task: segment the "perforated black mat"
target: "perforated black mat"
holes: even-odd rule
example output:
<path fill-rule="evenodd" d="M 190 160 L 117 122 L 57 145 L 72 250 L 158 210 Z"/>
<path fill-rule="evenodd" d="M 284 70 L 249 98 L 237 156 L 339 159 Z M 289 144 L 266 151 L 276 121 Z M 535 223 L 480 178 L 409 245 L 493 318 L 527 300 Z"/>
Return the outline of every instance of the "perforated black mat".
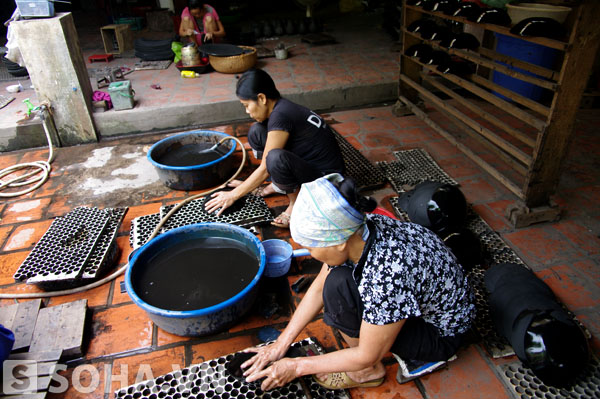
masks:
<path fill-rule="evenodd" d="M 524 366 L 519 362 L 513 362 L 504 364 L 500 366 L 502 379 L 511 389 L 511 391 L 515 397 L 523 399 L 537 398 L 550 399 L 596 399 L 600 398 L 600 362 L 596 356 L 592 356 L 590 363 L 586 369 L 570 388 L 558 388 L 546 385 L 534 375 L 532 371 Z"/>
<path fill-rule="evenodd" d="M 264 392 L 260 389 L 260 385 L 256 383 L 249 383 L 237 379 L 228 373 L 225 366 L 233 357 L 234 353 L 193 365 L 184 369 L 172 372 L 159 377 L 132 385 L 116 391 L 114 397 L 118 399 L 192 398 L 199 399 L 209 398 L 230 399 L 310 399 L 324 398 L 335 399 L 351 399 L 346 390 L 329 390 L 325 389 L 313 381 L 311 376 L 303 377 L 295 380 L 283 387 Z M 309 346 L 317 350 L 319 355 L 325 353 L 320 344 L 313 337 L 292 344 L 297 348 L 305 348 Z"/>
<path fill-rule="evenodd" d="M 56 218 L 42 237 L 17 270 L 13 276 L 16 281 L 26 281 L 30 284 L 35 284 L 45 289 L 60 289 L 80 285 L 98 277 L 104 270 L 115 259 L 117 251 L 115 240 L 118 228 L 128 208 L 108 208 L 104 210 L 86 207 L 78 207 L 62 217 Z"/>
<path fill-rule="evenodd" d="M 459 184 L 445 172 L 439 166 L 425 150 L 421 149 L 412 149 L 403 151 L 393 152 L 398 161 L 386 162 L 378 162 L 377 165 L 381 170 L 385 177 L 390 183 L 396 192 L 401 193 L 406 191 L 403 186 L 414 186 L 421 182 L 429 180 L 454 185 Z"/>
<path fill-rule="evenodd" d="M 210 222 L 217 222 L 228 223 L 244 227 L 248 227 L 265 222 L 269 222 L 273 220 L 273 216 L 271 212 L 263 198 L 249 194 L 237 201 L 244 204 L 232 212 L 226 212 L 219 217 L 214 214 L 210 214 L 204 210 L 204 204 L 206 197 L 191 201 L 185 205 L 169 218 L 161 230 L 162 233 L 175 228 L 197 223 Z M 130 243 L 133 248 L 139 248 L 144 244 L 153 232 L 160 221 L 175 205 L 161 207 L 160 213 L 156 214 L 139 217 L 132 220 L 130 232 Z"/>
<path fill-rule="evenodd" d="M 367 159 L 342 136 L 333 129 L 333 131 L 341 151 L 344 161 L 347 175 L 353 178 L 357 185 L 361 189 L 370 189 L 380 187 L 385 184 L 386 179 L 381 170 Z"/>

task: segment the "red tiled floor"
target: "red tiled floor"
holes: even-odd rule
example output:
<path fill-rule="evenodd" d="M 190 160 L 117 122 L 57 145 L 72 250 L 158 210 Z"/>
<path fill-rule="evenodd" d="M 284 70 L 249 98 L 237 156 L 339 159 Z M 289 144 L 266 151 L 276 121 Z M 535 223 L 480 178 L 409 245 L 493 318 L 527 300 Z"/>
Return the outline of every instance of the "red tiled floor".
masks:
<path fill-rule="evenodd" d="M 399 149 L 424 147 L 450 175 L 459 179 L 461 188 L 478 214 L 511 245 L 579 318 L 596 338 L 600 332 L 600 318 L 595 310 L 600 306 L 600 288 L 597 283 L 600 246 L 597 242 L 597 213 L 593 199 L 597 191 L 591 188 L 579 188 L 570 195 L 563 194 L 562 206 L 567 208 L 562 221 L 513 230 L 504 216 L 505 209 L 514 202 L 514 197 L 504 188 L 475 166 L 454 148 L 439 137 L 413 117 L 392 118 L 390 106 L 360 110 L 334 112 L 328 115 L 337 127 L 349 126 L 344 133 L 352 144 L 373 162 L 383 159 L 393 160 L 394 132 L 406 133 L 398 144 Z M 92 334 L 86 355 L 92 365 L 99 364 L 103 368 L 112 367 L 112 380 L 109 391 L 116 389 L 123 364 L 130 370 L 147 361 L 155 375 L 169 371 L 172 363 L 196 363 L 240 350 L 258 343 L 257 332 L 262 326 L 274 326 L 281 331 L 290 318 L 283 313 L 267 319 L 257 314 L 250 314 L 227 331 L 212 337 L 177 337 L 154 326 L 145 312 L 132 303 L 128 295 L 119 289 L 124 277 L 120 275 L 115 281 L 85 293 L 49 299 L 47 303 L 52 305 L 86 297 L 92 310 Z M 461 352 L 458 359 L 442 370 L 401 386 L 394 380 L 397 367 L 394 361 L 388 361 L 386 382 L 376 389 L 350 389 L 351 398 L 438 398 L 445 397 L 510 398 L 509 394 L 498 376 L 498 361 L 490 358 L 476 342 Z M 45 191 L 46 202 L 37 202 L 37 192 L 31 198 L 6 204 L 0 232 L 4 235 L 4 248 L 0 255 L 0 292 L 39 292 L 37 287 L 14 283 L 12 276 L 31 248 L 51 222 L 51 217 L 63 215 L 72 208 L 67 198 L 61 197 L 57 191 Z M 128 236 L 131 220 L 136 217 L 157 212 L 162 204 L 181 202 L 189 193 L 172 191 L 165 195 L 143 194 L 141 204 L 131 204 L 117 239 L 121 252 L 117 264 L 124 265 L 131 250 Z M 330 351 L 340 347 L 340 337 L 318 318 L 304 330 L 298 338 L 315 337 Z M 292 269 L 288 279 L 290 284 L 303 274 L 309 276 L 317 272 L 319 268 L 304 262 Z M 373 193 L 384 208 L 391 209 L 387 199 L 394 195 L 392 188 L 386 187 Z M 271 196 L 265 199 L 271 208 L 281 209 L 288 204 L 285 196 Z M 214 130 L 233 132 L 239 128 L 242 134 L 247 133 L 248 123 L 234 126 L 216 126 Z M 270 234 L 289 240 L 289 232 L 273 228 Z M 17 212 L 19 202 L 30 204 L 27 211 Z M 290 306 L 295 307 L 302 295 L 293 294 Z M 89 397 L 101 397 L 102 388 L 97 388 Z M 372 118 L 383 118 L 386 122 L 374 123 Z M 591 346 L 596 350 L 600 349 L 595 338 Z M 418 136 L 421 140 L 408 140 L 410 135 Z M 129 374 L 126 383 L 131 383 L 135 377 Z M 68 393 L 78 394 L 71 385 Z M 81 381 L 90 384 L 89 375 Z M 573 203 L 581 208 L 572 212 Z M 252 165 L 258 162 L 251 156 Z M 65 375 L 74 372 L 70 368 Z M 106 382 L 103 374 L 101 384 Z"/>
<path fill-rule="evenodd" d="M 135 305 L 131 304 L 111 308 L 104 310 L 99 310 L 94 313 L 92 328 L 92 336 L 88 350 L 86 355 L 88 359 L 92 359 L 102 356 L 116 354 L 137 349 L 148 348 L 152 342 L 152 336 L 153 324 L 148 317 L 145 311 Z"/>
<path fill-rule="evenodd" d="M 582 112 L 578 117 L 577 133 L 566 164 L 567 168 L 555 197 L 563 212 L 562 220 L 515 230 L 505 218 L 505 209 L 517 200 L 511 193 L 416 116 L 394 117 L 391 105 L 330 112 L 324 115 L 329 124 L 371 161 L 394 160 L 392 150 L 423 148 L 456 180 L 474 209 L 537 273 L 590 331 L 593 336 L 591 343 L 597 354 L 600 349 L 600 289 L 598 282 L 600 275 L 600 192 L 597 168 L 600 145 L 597 134 L 600 118 L 592 112 Z M 72 383 L 75 367 L 60 373 L 69 379 L 68 391 L 50 397 L 87 398 L 111 398 L 113 390 L 135 381 L 140 364 L 149 364 L 154 377 L 170 371 L 174 363 L 183 366 L 228 354 L 258 344 L 257 332 L 265 325 L 282 330 L 290 318 L 285 312 L 268 319 L 253 312 L 227 331 L 204 337 L 178 337 L 155 327 L 144 311 L 132 303 L 128 295 L 120 291 L 121 275 L 114 281 L 85 293 L 53 298 L 47 301 L 49 306 L 86 297 L 91 308 L 91 336 L 85 357 L 80 363 L 96 367 L 99 372 L 98 384 L 91 393 L 77 392 Z M 7 201 L 1 204 L 0 245 L 0 293 L 38 292 L 38 287 L 14 283 L 12 276 L 52 218 L 66 214 L 75 205 L 60 193 L 68 188 L 63 179 L 77 173 L 86 173 L 81 168 L 69 168 L 69 152 L 92 153 L 96 146 L 83 146 L 59 148 L 50 180 L 39 190 L 23 198 Z M 380 49 L 363 48 L 360 41 L 335 47 L 338 51 L 332 56 L 334 46 L 312 47 L 302 43 L 292 51 L 299 56 L 280 63 L 261 61 L 261 65 L 274 77 L 282 94 L 316 89 L 326 84 L 330 87 L 348 87 L 350 82 L 366 84 L 397 76 L 396 53 Z M 499 365 L 509 360 L 492 360 L 478 342 L 459 352 L 459 358 L 440 371 L 403 385 L 397 384 L 395 377 L 398 365 L 388 360 L 386 381 L 376 389 L 351 389 L 350 394 L 353 399 L 513 398 L 500 377 Z M 182 80 L 172 68 L 166 71 L 136 71 L 136 92 L 146 105 L 155 105 L 158 113 L 163 102 L 186 102 L 203 103 L 238 100 L 234 96 L 235 77 L 212 72 L 194 80 Z M 192 193 L 171 190 L 166 193 L 142 192 L 139 196 L 140 200 L 125 204 L 129 210 L 119 230 L 118 244 L 121 249 L 118 266 L 124 265 L 131 250 L 128 235 L 133 218 L 154 213 L 164 204 L 179 202 Z M 298 339 L 314 336 L 329 350 L 340 348 L 339 336 L 319 318 L 304 329 Z M 0 168 L 27 159 L 45 159 L 45 150 L 0 154 Z M 250 122 L 245 121 L 209 128 L 237 135 L 246 135 Z M 301 275 L 312 275 L 319 270 L 308 262 L 304 262 L 292 269 L 287 282 L 292 283 Z M 389 198 L 396 194 L 387 186 L 373 194 L 383 208 L 390 210 Z M 273 196 L 266 199 L 271 208 L 287 207 L 288 199 L 283 196 Z M 77 375 L 80 385 L 91 387 L 92 375 L 88 372 Z M 274 229 L 272 234 L 289 240 L 289 231 Z M 291 303 L 282 305 L 296 307 L 301 295 L 290 294 Z M 151 141 L 141 138 L 140 151 L 146 152 Z M 149 85 L 159 82 L 164 90 L 152 90 Z M 482 156 L 491 162 L 494 156 L 483 150 Z M 119 382 L 126 365 L 128 370 L 126 380 Z M 15 302 L 10 300 L 1 300 L 2 306 Z M 516 126 L 522 126 L 521 121 L 509 120 Z M 81 155 L 78 164 L 88 158 Z M 112 375 L 108 382 L 105 371 Z M 121 139 L 115 139 L 114 145 L 121 143 Z M 258 162 L 251 156 L 252 165 Z"/>
<path fill-rule="evenodd" d="M 107 305 L 108 301 L 109 293 L 111 288 L 111 284 L 104 284 L 100 286 L 80 293 L 63 296 L 59 296 L 50 298 L 48 302 L 48 306 L 53 306 L 74 301 L 81 299 L 87 299 L 88 303 L 88 307 L 102 307 Z"/>
<path fill-rule="evenodd" d="M 35 199 L 23 201 L 18 201 L 7 205 L 4 210 L 2 216 L 2 223 L 5 224 L 19 223 L 40 220 L 51 201 L 50 197 L 42 199 Z"/>
<path fill-rule="evenodd" d="M 10 235 L 13 230 L 14 227 L 12 226 L 6 226 L 4 227 L 0 227 L 0 249 L 4 245 L 7 239 Z"/>
<path fill-rule="evenodd" d="M 202 362 L 213 359 L 251 347 L 259 344 L 260 342 L 257 338 L 251 335 L 244 335 L 222 340 L 215 340 L 208 342 L 194 345 L 191 347 L 192 355 L 191 364 L 201 363 Z"/>
<path fill-rule="evenodd" d="M 105 381 L 106 371 L 105 364 L 101 362 L 93 362 L 95 363 L 81 365 L 74 368 L 60 369 L 58 373 L 59 377 L 55 379 L 54 387 L 50 392 L 47 398 L 100 399 L 105 398 L 105 394 L 110 392 L 109 387 L 106 387 Z"/>
<path fill-rule="evenodd" d="M 178 369 L 182 369 L 186 367 L 185 352 L 185 348 L 181 346 L 179 347 L 154 351 L 148 354 L 136 355 L 124 358 L 115 359 L 112 365 L 111 376 L 111 392 L 113 392 L 139 382 L 155 378 Z"/>
<path fill-rule="evenodd" d="M 45 221 L 34 223 L 30 223 L 17 226 L 10 235 L 3 249 L 5 251 L 11 251 L 29 248 L 31 248 L 35 245 L 48 229 L 53 221 L 50 220 L 43 220 Z"/>
<path fill-rule="evenodd" d="M 567 307 L 573 311 L 577 311 L 582 308 L 594 307 L 600 305 L 600 283 L 596 280 L 591 280 L 585 275 L 583 275 L 574 269 L 569 265 L 557 265 L 544 270 L 537 273 L 538 277 L 548 285 L 554 293 Z"/>
<path fill-rule="evenodd" d="M 467 397 L 475 397 L 485 399 L 492 399 L 506 397 L 505 389 L 495 373 L 488 365 L 481 352 L 476 347 L 472 346 L 458 352 L 458 357 L 455 361 L 448 363 L 445 370 L 438 371 L 423 377 L 420 380 L 424 388 L 424 394 L 426 398 L 453 399 L 461 399 Z"/>
<path fill-rule="evenodd" d="M 572 257 L 581 257 L 582 251 L 559 235 L 555 230 L 548 226 L 535 226 L 527 229 L 517 231 L 505 234 L 504 238 L 510 242 L 523 256 L 530 266 L 555 264 L 560 262 L 564 262 Z"/>
<path fill-rule="evenodd" d="M 0 286 L 14 283 L 13 275 L 28 255 L 30 251 L 21 251 L 5 254 L 0 255 Z"/>

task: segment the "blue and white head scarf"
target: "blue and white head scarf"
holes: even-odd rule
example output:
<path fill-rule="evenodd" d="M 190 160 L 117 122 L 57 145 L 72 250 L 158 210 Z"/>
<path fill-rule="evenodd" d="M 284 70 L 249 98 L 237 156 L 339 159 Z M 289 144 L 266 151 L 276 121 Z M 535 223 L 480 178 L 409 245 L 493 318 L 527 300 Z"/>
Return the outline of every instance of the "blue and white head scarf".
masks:
<path fill-rule="evenodd" d="M 334 246 L 345 242 L 360 228 L 365 224 L 365 216 L 352 207 L 332 183 L 343 182 L 343 178 L 339 173 L 334 173 L 302 185 L 292 211 L 290 223 L 290 230 L 292 237 L 296 243 L 309 248 Z"/>

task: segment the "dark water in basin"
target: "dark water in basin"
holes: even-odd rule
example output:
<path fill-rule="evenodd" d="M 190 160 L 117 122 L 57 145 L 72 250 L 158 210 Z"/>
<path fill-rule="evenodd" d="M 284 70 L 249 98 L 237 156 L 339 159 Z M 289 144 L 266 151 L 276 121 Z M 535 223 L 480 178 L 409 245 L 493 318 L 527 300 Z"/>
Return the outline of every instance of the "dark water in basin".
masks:
<path fill-rule="evenodd" d="M 205 143 L 188 144 L 179 146 L 173 145 L 155 161 L 163 165 L 179 167 L 193 166 L 205 164 L 213 161 L 225 155 L 230 149 L 223 145 L 216 146 L 216 150 L 204 151 L 214 146 L 215 143 Z"/>
<path fill-rule="evenodd" d="M 169 310 L 197 310 L 218 304 L 236 295 L 246 287 L 257 273 L 259 265 L 257 257 L 240 242 L 229 238 L 210 237 L 185 241 L 160 251 L 145 263 L 137 266 L 132 278 L 132 284 L 135 292 L 144 302 L 159 308 Z"/>

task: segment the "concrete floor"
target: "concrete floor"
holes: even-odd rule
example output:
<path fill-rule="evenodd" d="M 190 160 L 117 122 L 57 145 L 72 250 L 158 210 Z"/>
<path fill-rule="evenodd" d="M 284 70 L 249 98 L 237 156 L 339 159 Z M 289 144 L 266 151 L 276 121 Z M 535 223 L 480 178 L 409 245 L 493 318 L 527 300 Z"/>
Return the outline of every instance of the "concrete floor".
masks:
<path fill-rule="evenodd" d="M 372 162 L 394 160 L 393 151 L 423 147 L 451 177 L 457 180 L 468 201 L 482 218 L 553 291 L 592 334 L 590 343 L 596 355 L 600 349 L 600 178 L 598 173 L 600 144 L 597 134 L 600 118 L 596 110 L 582 111 L 578 115 L 573 140 L 562 177 L 554 199 L 562 209 L 561 220 L 514 230 L 504 216 L 505 209 L 516 201 L 515 196 L 415 116 L 395 117 L 390 104 L 322 113 L 330 124 Z M 129 210 L 121 226 L 117 240 L 121 252 L 117 266 L 124 265 L 131 250 L 128 237 L 132 218 L 156 213 L 162 205 L 177 203 L 192 193 L 170 190 L 163 186 L 144 157 L 149 146 L 166 135 L 162 133 L 104 139 L 98 143 L 58 149 L 50 180 L 34 193 L 0 202 L 0 292 L 36 292 L 37 287 L 14 283 L 12 276 L 55 217 L 64 215 L 75 207 L 84 205 L 101 207 L 128 206 Z M 167 333 L 153 324 L 145 313 L 118 287 L 123 277 L 87 292 L 45 300 L 46 307 L 86 297 L 91 310 L 90 335 L 85 356 L 69 364 L 69 369 L 60 373 L 72 382 L 77 365 L 90 365 L 99 371 L 99 382 L 92 381 L 87 374 L 76 375 L 83 386 L 93 383 L 91 393 L 81 393 L 70 383 L 68 392 L 49 395 L 58 398 L 112 398 L 113 391 L 134 382 L 141 365 L 148 364 L 154 377 L 171 372 L 173 365 L 187 366 L 234 352 L 258 343 L 257 332 L 266 325 L 282 330 L 301 297 L 287 287 L 301 276 L 312 275 L 314 271 L 304 259 L 282 281 L 288 295 L 275 315 L 266 319 L 255 310 L 225 332 L 201 338 L 183 338 Z M 521 398 L 502 375 L 502 365 L 516 361 L 515 357 L 493 359 L 480 342 L 476 341 L 460 351 L 457 359 L 442 370 L 403 385 L 395 381 L 397 365 L 390 356 L 386 357 L 387 379 L 379 388 L 349 390 L 351 398 L 421 399 L 432 398 Z M 328 351 L 343 347 L 338 334 L 323 323 L 319 315 L 298 339 L 315 336 Z M 276 76 L 276 83 L 314 81 L 315 69 L 301 66 L 291 69 L 291 61 L 285 64 L 285 71 L 277 75 L 278 67 L 274 60 L 264 67 Z M 0 168 L 26 161 L 46 159 L 47 149 L 0 153 Z M 210 129 L 239 135 L 244 143 L 248 122 L 214 124 Z M 348 77 L 348 70 L 334 68 L 318 78 L 321 84 Z M 387 185 L 373 193 L 382 206 L 390 210 L 389 198 L 397 194 Z M 261 235 L 289 239 L 289 231 L 264 226 Z M 285 197 L 273 196 L 266 199 L 268 206 L 278 213 L 286 203 Z M 395 62 L 395 54 L 388 54 L 380 69 L 370 62 L 367 69 L 378 71 Z M 229 91 L 234 82 L 224 82 L 222 102 L 233 101 Z M 146 82 L 165 84 L 150 72 Z M 447 120 L 440 119 L 440 124 L 452 128 Z M 226 79 L 214 73 L 215 79 Z M 299 93 L 304 86 L 296 85 Z M 2 300 L 7 305 L 14 301 Z"/>
<path fill-rule="evenodd" d="M 279 61 L 273 57 L 258 59 L 256 66 L 269 72 L 275 80 L 280 91 L 288 98 L 315 110 L 341 109 L 389 100 L 394 101 L 397 97 L 398 58 L 397 47 L 389 35 L 381 30 L 381 12 L 372 12 L 359 15 L 333 16 L 326 19 L 323 30 L 336 39 L 336 43 L 316 46 L 301 41 L 301 35 L 286 35 L 278 38 L 260 39 L 258 44 L 271 50 L 282 41 L 287 46 L 296 46 L 289 50 L 289 59 Z M 138 70 L 126 75 L 135 93 L 135 107 L 131 109 L 92 114 L 99 138 L 137 133 L 153 132 L 207 126 L 246 119 L 246 115 L 235 95 L 235 85 L 239 74 L 223 74 L 212 71 L 194 79 L 183 79 L 174 63 L 164 70 Z M 29 80 L 22 80 L 23 91 L 12 95 L 16 99 L 0 111 L 0 149 L 12 150 L 44 145 L 44 137 L 38 121 L 21 123 L 27 109 L 22 101 L 28 97 L 37 106 L 37 98 Z M 95 91 L 98 86 L 94 75 L 98 69 L 124 67 L 132 70 L 138 60 L 130 50 L 107 62 L 88 62 L 89 55 L 105 53 L 97 19 L 86 16 L 75 16 L 82 53 Z M 153 32 L 145 30 L 133 32 L 134 36 L 153 39 L 171 37 L 172 32 Z M 6 87 L 18 82 L 0 82 L 0 91 L 4 92 Z M 101 87 L 99 91 L 108 92 L 108 87 Z"/>

